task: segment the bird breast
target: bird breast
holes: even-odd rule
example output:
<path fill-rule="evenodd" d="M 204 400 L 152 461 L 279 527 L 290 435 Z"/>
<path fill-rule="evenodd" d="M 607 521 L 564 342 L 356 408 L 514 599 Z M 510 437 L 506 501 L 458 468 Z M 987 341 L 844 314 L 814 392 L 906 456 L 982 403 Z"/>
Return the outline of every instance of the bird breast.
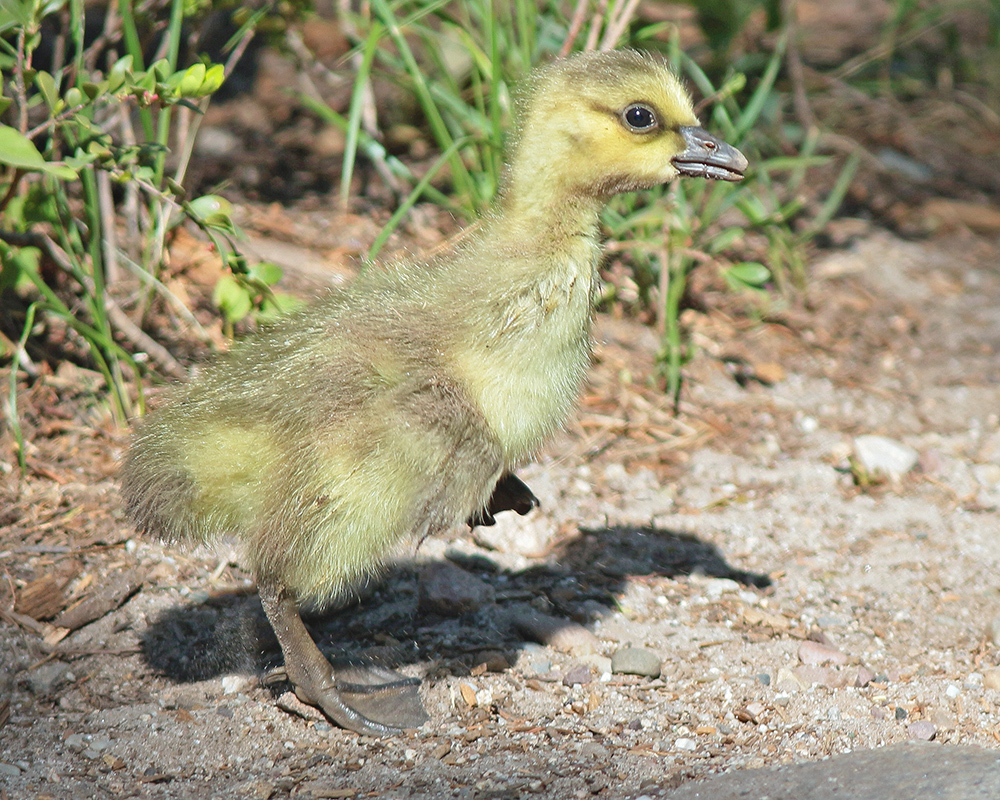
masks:
<path fill-rule="evenodd" d="M 551 433 L 565 422 L 579 393 L 590 362 L 591 344 L 590 334 L 599 246 L 586 236 L 560 252 L 559 258 L 519 278 L 502 296 L 494 295 L 481 313 L 493 318 L 488 325 L 479 327 L 483 333 L 459 343 L 452 362 L 502 448 L 506 469 L 514 468 L 532 456 Z"/>

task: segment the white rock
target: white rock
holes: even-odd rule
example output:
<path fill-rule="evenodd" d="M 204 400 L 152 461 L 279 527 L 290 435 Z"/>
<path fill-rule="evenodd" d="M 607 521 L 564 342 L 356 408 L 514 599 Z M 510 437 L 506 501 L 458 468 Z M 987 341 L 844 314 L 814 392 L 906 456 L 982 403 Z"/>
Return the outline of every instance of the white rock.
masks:
<path fill-rule="evenodd" d="M 876 435 L 862 435 L 853 440 L 856 455 L 863 468 L 871 474 L 883 474 L 892 477 L 899 477 L 910 471 L 917 463 L 919 455 L 915 449 L 890 438 Z"/>
<path fill-rule="evenodd" d="M 688 738 L 679 738 L 674 742 L 675 746 L 677 750 L 692 751 L 696 750 L 697 746 L 696 742 L 692 739 Z"/>
<path fill-rule="evenodd" d="M 991 463 L 987 464 L 978 464 L 972 467 L 972 471 L 974 476 L 981 486 L 988 488 L 997 488 L 1000 483 L 1000 465 Z"/>
<path fill-rule="evenodd" d="M 244 676 L 238 675 L 227 675 L 222 677 L 221 684 L 224 694 L 229 695 L 234 695 L 246 688 L 248 682 Z"/>

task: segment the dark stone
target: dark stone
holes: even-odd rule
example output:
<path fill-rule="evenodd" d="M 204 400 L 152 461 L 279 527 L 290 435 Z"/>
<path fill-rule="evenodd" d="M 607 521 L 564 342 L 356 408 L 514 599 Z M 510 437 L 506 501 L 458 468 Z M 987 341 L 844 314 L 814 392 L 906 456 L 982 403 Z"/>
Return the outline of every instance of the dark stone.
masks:
<path fill-rule="evenodd" d="M 773 768 L 735 771 L 700 782 L 687 783 L 666 796 L 667 800 L 741 800 L 766 797 L 770 800 L 845 800 L 884 800 L 888 798 L 934 798 L 938 800 L 996 800 L 1000 795 L 1000 753 L 971 746 L 941 745 L 922 742 L 909 742 L 874 750 L 863 750 L 813 763 Z"/>

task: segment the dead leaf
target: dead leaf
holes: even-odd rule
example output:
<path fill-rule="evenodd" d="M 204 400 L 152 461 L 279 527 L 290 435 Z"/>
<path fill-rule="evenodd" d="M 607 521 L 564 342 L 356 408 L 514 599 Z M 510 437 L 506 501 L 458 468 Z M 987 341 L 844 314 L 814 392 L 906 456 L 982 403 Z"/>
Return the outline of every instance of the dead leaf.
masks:
<path fill-rule="evenodd" d="M 476 693 L 474 688 L 466 683 L 460 684 L 459 689 L 463 699 L 470 708 L 474 708 L 477 704 Z"/>

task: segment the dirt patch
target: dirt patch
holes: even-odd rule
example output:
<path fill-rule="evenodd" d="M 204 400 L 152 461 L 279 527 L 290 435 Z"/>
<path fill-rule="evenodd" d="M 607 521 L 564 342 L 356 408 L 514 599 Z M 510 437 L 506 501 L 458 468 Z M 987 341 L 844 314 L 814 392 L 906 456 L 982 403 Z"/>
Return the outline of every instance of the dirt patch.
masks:
<path fill-rule="evenodd" d="M 25 401 L 33 474 L 20 481 L 5 457 L 2 599 L 3 679 L 0 683 L 0 784 L 10 797 L 199 797 L 379 797 L 654 796 L 722 770 L 801 762 L 917 738 L 995 750 L 1000 739 L 997 506 L 1000 501 L 1000 280 L 997 242 L 965 234 L 915 244 L 877 233 L 818 262 L 805 306 L 754 325 L 718 312 L 700 317 L 683 413 L 675 419 L 650 385 L 652 344 L 644 328 L 602 318 L 594 379 L 570 428 L 523 476 L 544 504 L 532 516 L 422 544 L 358 603 L 309 622 L 328 653 L 352 656 L 363 650 L 424 679 L 422 691 L 433 721 L 420 730 L 383 742 L 342 732 L 261 678 L 281 660 L 237 553 L 179 553 L 134 537 L 121 520 L 111 474 L 124 442 L 75 374 L 45 378 Z M 491 589 L 477 608 L 454 618 L 420 611 L 420 569 L 447 559 Z M 903 476 L 859 482 L 852 443 L 859 434 L 882 434 L 917 450 L 919 464 Z M 58 618 L 125 573 L 137 588 L 70 633 Z M 590 633 L 579 644 L 531 642 L 524 620 L 540 613 Z M 658 678 L 610 673 L 608 659 L 629 644 L 653 652 L 663 668 Z"/>

